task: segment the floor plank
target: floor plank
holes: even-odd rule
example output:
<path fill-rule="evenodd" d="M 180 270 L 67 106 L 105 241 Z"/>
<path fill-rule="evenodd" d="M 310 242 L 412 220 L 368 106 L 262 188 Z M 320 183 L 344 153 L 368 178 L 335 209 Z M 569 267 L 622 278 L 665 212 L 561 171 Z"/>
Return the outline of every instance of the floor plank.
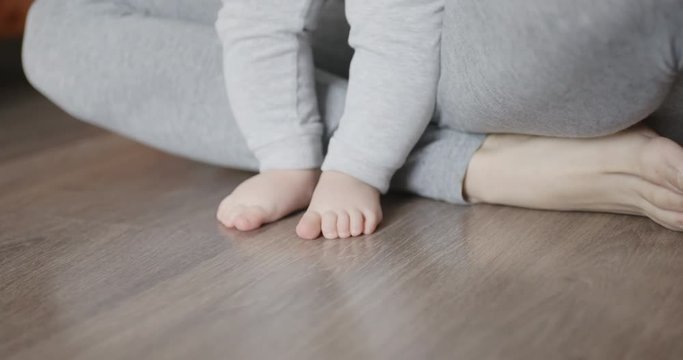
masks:
<path fill-rule="evenodd" d="M 338 241 L 302 241 L 294 235 L 296 215 L 248 234 L 225 230 L 213 220 L 217 201 L 250 174 L 213 167 L 173 157 L 74 120 L 27 87 L 15 91 L 12 101 L 0 101 L 0 359 L 188 359 L 422 359 L 679 359 L 683 357 L 683 238 L 642 218 L 601 214 L 545 212 L 490 206 L 462 207 L 397 194 L 385 199 L 386 221 L 378 233 L 358 239 Z"/>

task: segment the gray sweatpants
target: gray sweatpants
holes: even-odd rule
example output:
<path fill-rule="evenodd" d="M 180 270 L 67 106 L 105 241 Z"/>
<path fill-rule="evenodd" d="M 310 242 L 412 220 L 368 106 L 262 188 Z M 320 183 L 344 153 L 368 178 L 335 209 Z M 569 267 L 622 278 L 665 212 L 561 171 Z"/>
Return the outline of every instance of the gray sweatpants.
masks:
<path fill-rule="evenodd" d="M 224 0 L 215 26 L 223 43 L 225 81 L 233 114 L 249 146 L 259 161 L 260 169 L 317 169 L 340 171 L 368 183 L 383 192 L 388 190 L 391 177 L 402 165 L 422 134 L 433 115 L 439 74 L 439 57 L 442 22 L 443 0 L 346 0 L 345 8 L 351 27 L 349 42 L 355 51 L 350 67 L 350 77 L 343 115 L 328 147 L 323 164 L 322 125 L 315 100 L 313 59 L 309 36 L 317 24 L 319 10 L 326 0 Z"/>
<path fill-rule="evenodd" d="M 679 0 L 516 0 L 448 0 L 444 10 L 441 59 L 436 115 L 391 183 L 394 189 L 455 203 L 464 203 L 460 188 L 470 159 L 488 133 L 505 132 L 567 137 L 604 135 L 618 131 L 645 119 L 662 134 L 683 142 L 683 86 L 680 74 L 683 43 L 683 3 Z M 166 151 L 213 164 L 255 170 L 259 164 L 247 146 L 229 109 L 221 66 L 221 44 L 214 27 L 221 0 L 38 0 L 31 10 L 24 45 L 24 65 L 29 80 L 50 99 L 75 116 Z M 312 45 L 320 67 L 339 72 L 348 62 L 349 52 L 340 33 L 346 30 L 341 3 L 331 1 L 322 11 L 323 18 Z M 325 143 L 336 128 L 343 111 L 347 85 L 342 77 L 318 71 L 316 85 Z"/>

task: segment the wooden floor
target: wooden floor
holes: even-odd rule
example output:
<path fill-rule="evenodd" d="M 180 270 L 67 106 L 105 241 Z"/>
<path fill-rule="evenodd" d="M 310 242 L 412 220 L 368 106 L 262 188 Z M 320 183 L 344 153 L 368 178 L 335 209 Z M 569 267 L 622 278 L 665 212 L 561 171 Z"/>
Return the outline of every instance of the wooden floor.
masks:
<path fill-rule="evenodd" d="M 294 234 L 296 215 L 252 233 L 242 234 L 222 228 L 213 218 L 219 199 L 250 174 L 208 166 L 170 156 L 74 120 L 24 85 L 0 92 L 0 359 L 597 359 L 683 359 L 683 236 L 636 217 L 595 214 L 542 212 L 490 206 L 462 207 L 405 196 L 393 196 L 385 201 L 386 220 L 378 234 L 352 240 L 300 241 Z"/>

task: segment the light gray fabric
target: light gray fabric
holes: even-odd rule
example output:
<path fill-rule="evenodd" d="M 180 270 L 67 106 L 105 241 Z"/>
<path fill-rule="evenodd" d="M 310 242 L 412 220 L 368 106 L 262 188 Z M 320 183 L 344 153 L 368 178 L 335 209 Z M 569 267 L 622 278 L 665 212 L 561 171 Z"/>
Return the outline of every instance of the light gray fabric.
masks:
<path fill-rule="evenodd" d="M 440 65 L 440 43 L 442 23 L 443 0 L 346 0 L 346 12 L 351 28 L 349 43 L 356 50 L 350 66 L 350 77 L 344 113 L 338 127 L 330 141 L 322 170 L 336 170 L 356 177 L 384 192 L 388 190 L 391 177 L 402 166 L 433 116 Z"/>
<path fill-rule="evenodd" d="M 622 130 L 658 109 L 649 120 L 663 135 L 681 140 L 681 85 L 674 82 L 680 72 L 682 14 L 680 1 L 657 1 L 617 0 L 566 2 L 559 0 L 520 0 L 512 4 L 503 0 L 463 0 L 446 2 L 437 115 L 392 181 L 392 188 L 464 205 L 460 189 L 470 158 L 486 136 L 468 131 L 535 133 L 559 136 L 591 136 Z M 258 165 L 240 133 L 230 111 L 221 70 L 221 45 L 213 27 L 221 1 L 215 0 L 37 0 L 30 13 L 24 45 L 24 67 L 32 84 L 72 115 L 169 152 L 221 166 L 255 170 Z M 317 63 L 339 74 L 351 53 L 337 34 L 348 30 L 328 27 L 344 24 L 338 2 L 324 8 L 321 17 L 336 21 L 322 21 L 313 41 L 313 52 L 329 59 L 337 48 L 341 51 L 338 64 Z M 316 77 L 317 94 L 326 144 L 341 117 L 347 84 L 345 79 L 320 72 Z"/>
<path fill-rule="evenodd" d="M 221 3 L 217 0 L 136 1 L 56 0 L 40 0 L 35 3 L 29 15 L 24 48 L 24 64 L 27 75 L 32 84 L 66 111 L 79 118 L 165 151 L 212 164 L 256 171 L 258 164 L 245 142 L 230 111 L 221 70 L 221 45 L 212 25 Z M 429 127 L 411 155 L 407 165 L 396 176 L 394 189 L 457 203 L 464 203 L 460 188 L 470 156 L 480 145 L 484 138 L 482 134 L 465 134 L 433 126 Z M 324 143 L 328 142 L 338 123 L 343 110 L 347 84 L 345 79 L 320 72 L 316 76 L 318 101 L 324 124 Z M 323 9 L 323 17 L 339 17 L 326 11 L 341 8 L 329 6 Z M 181 18 L 187 8 L 192 17 Z M 199 12 L 196 8 L 211 9 Z M 320 24 L 321 31 L 328 24 Z M 441 174 L 431 173 L 437 168 Z"/>
<path fill-rule="evenodd" d="M 330 141 L 324 163 L 321 139 L 322 125 L 316 104 L 313 76 L 314 72 L 310 33 L 315 31 L 323 0 L 224 0 L 216 24 L 217 32 L 223 43 L 224 76 L 233 114 L 249 146 L 259 161 L 261 171 L 272 169 L 304 169 L 319 168 L 338 171 L 351 175 L 384 192 L 388 190 L 391 177 L 402 166 L 433 116 L 439 72 L 439 56 L 443 0 L 347 0 L 345 10 L 351 26 L 349 42 L 356 51 L 351 64 L 350 77 L 344 113 L 337 129 Z"/>
<path fill-rule="evenodd" d="M 318 169 L 323 162 L 322 135 L 323 128 L 318 110 L 315 91 L 313 58 L 310 35 L 316 24 L 321 4 L 319 0 L 225 0 L 218 16 L 216 29 L 223 46 L 224 78 L 233 116 L 243 134 L 250 149 L 258 160 L 260 171 L 275 169 Z"/>
<path fill-rule="evenodd" d="M 683 40 L 683 0 L 572 0 L 517 0 L 511 3 L 500 0 L 460 0 L 450 2 L 451 6 L 444 19 L 443 64 L 439 104 L 443 121 L 449 126 L 458 130 L 487 133 L 504 132 L 566 137 L 584 137 L 610 134 L 641 121 L 658 108 L 669 92 L 680 70 Z"/>

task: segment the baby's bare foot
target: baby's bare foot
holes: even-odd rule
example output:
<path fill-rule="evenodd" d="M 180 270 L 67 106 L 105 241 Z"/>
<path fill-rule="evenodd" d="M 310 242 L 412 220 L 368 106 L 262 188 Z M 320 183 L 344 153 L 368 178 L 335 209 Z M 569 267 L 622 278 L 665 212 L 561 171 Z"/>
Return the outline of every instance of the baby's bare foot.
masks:
<path fill-rule="evenodd" d="M 578 210 L 621 213 L 645 216 L 670 229 L 683 231 L 683 148 L 671 140 L 660 136 L 650 129 L 643 126 L 637 126 L 609 136 L 587 139 L 568 139 L 518 135 L 490 135 L 470 162 L 465 180 L 465 195 L 473 203 L 481 202 L 551 210 Z"/>
<path fill-rule="evenodd" d="M 222 201 L 218 208 L 217 219 L 227 227 L 243 231 L 248 231 L 258 228 L 264 224 L 278 220 L 295 211 L 305 208 L 309 203 L 320 173 L 318 170 L 270 170 L 261 173 L 250 178 L 242 183 L 228 196 Z"/>
<path fill-rule="evenodd" d="M 326 239 L 344 238 L 373 233 L 382 218 L 382 214 L 379 191 L 373 187 L 353 177 L 340 172 L 326 171 L 321 176 L 308 209 L 300 221 L 296 229 L 297 234 L 303 239 L 315 239 L 322 233 Z"/>

